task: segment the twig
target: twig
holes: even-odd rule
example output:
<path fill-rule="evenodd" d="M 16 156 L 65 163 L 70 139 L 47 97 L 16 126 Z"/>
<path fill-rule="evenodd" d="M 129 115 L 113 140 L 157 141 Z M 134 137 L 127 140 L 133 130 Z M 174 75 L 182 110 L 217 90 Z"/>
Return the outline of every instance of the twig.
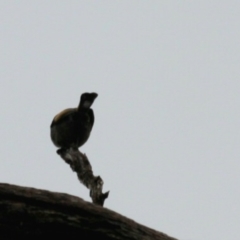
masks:
<path fill-rule="evenodd" d="M 94 176 L 93 174 L 92 167 L 86 155 L 82 153 L 77 149 L 69 148 L 71 149 L 59 149 L 57 152 L 65 162 L 69 164 L 72 170 L 77 173 L 78 178 L 82 184 L 86 186 L 90 191 L 90 197 L 92 198 L 92 202 L 97 205 L 103 206 L 105 200 L 108 196 L 109 195 L 109 191 L 105 193 L 102 193 L 103 183 L 104 183 L 100 176 Z"/>

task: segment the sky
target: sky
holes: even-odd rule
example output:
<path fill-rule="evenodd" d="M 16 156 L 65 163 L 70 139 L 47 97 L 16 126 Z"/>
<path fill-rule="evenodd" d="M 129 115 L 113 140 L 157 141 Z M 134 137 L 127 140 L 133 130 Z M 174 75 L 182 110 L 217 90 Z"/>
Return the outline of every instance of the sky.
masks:
<path fill-rule="evenodd" d="M 219 240 L 224 239 L 233 240 L 240 239 L 240 173 L 240 127 L 240 93 L 240 64 L 240 26 L 240 1 L 204 1 L 161 1 L 123 0 L 81 1 L 77 0 L 61 1 L 34 0 L 11 1 L 1 0 L 0 5 L 0 101 L 1 121 L 0 132 L 1 138 L 0 182 L 66 193 L 91 201 L 88 190 L 80 184 L 75 173 L 71 169 L 56 153 L 56 148 L 50 140 L 50 125 L 54 116 L 63 109 L 77 106 L 82 92 L 97 92 L 99 95 L 92 107 L 95 114 L 95 122 L 89 141 L 79 149 L 87 155 L 92 165 L 95 175 L 100 175 L 104 181 L 104 191 L 110 190 L 110 194 L 104 206 L 137 222 L 181 240 Z"/>

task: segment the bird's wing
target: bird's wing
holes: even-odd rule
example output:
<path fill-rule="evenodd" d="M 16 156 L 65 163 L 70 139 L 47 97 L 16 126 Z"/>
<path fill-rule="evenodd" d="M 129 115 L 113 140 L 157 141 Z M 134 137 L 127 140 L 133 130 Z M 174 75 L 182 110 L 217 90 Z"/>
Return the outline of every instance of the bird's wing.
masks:
<path fill-rule="evenodd" d="M 77 109 L 75 108 L 70 108 L 66 109 L 57 114 L 54 118 L 51 125 L 52 127 L 52 125 L 57 123 L 62 120 L 66 117 L 74 112 L 77 112 Z"/>

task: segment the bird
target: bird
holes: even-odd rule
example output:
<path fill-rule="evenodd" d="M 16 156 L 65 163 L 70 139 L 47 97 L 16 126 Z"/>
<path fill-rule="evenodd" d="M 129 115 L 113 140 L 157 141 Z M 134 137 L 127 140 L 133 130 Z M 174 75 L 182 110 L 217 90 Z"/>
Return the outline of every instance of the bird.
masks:
<path fill-rule="evenodd" d="M 65 150 L 70 148 L 77 149 L 86 143 L 89 137 L 93 127 L 94 123 L 94 113 L 91 107 L 95 99 L 97 98 L 98 94 L 94 92 L 90 93 L 85 92 L 81 95 L 79 104 L 77 108 L 69 108 L 64 110 L 59 113 L 54 117 L 50 126 L 50 133 L 51 139 L 54 145 L 59 148 Z"/>

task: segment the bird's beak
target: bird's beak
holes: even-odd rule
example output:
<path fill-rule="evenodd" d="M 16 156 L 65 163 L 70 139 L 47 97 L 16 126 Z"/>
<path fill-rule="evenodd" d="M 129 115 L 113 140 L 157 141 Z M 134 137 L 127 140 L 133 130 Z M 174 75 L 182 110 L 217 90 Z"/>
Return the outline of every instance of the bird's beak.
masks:
<path fill-rule="evenodd" d="M 97 98 L 98 94 L 96 93 L 92 93 L 92 94 L 95 100 Z"/>

